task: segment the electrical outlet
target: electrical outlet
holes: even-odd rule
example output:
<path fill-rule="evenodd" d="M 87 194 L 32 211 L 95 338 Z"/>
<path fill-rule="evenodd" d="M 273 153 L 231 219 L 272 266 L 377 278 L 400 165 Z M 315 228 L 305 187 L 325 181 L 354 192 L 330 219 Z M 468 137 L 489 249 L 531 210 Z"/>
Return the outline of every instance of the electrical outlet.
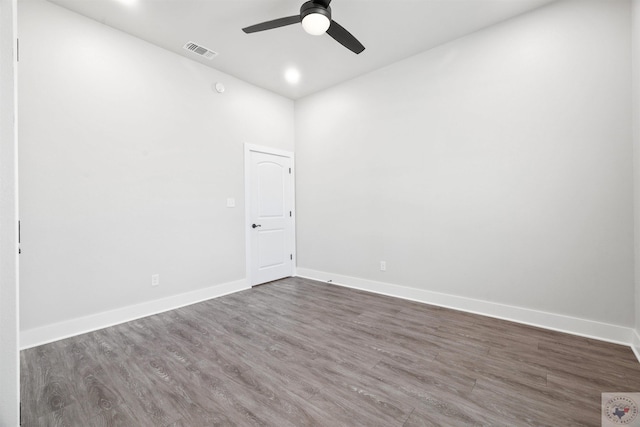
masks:
<path fill-rule="evenodd" d="M 386 262 L 384 261 L 380 261 L 380 271 L 386 271 Z"/>
<path fill-rule="evenodd" d="M 159 274 L 153 274 L 151 278 L 151 286 L 155 286 L 154 287 L 159 285 Z"/>

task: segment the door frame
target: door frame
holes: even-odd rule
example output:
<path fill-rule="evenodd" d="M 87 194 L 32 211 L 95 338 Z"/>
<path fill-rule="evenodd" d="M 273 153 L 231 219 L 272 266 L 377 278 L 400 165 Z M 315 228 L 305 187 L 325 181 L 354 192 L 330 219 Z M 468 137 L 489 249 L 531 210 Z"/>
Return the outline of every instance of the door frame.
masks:
<path fill-rule="evenodd" d="M 297 270 L 296 235 L 297 231 L 296 226 L 295 191 L 295 164 L 294 153 L 289 151 L 254 144 L 244 143 L 244 179 L 245 201 L 245 219 L 244 223 L 246 264 L 246 280 L 248 285 L 251 286 L 251 267 L 252 263 L 251 248 L 251 237 L 248 231 L 251 223 L 250 200 L 251 202 L 250 186 L 251 152 L 256 152 L 289 158 L 291 163 L 291 167 L 292 171 L 291 176 L 290 188 L 292 200 L 292 231 L 289 242 L 293 256 L 292 263 L 292 276 L 296 276 Z"/>
<path fill-rule="evenodd" d="M 18 139 L 17 76 L 18 72 L 17 59 L 17 0 L 0 0 L 0 344 L 0 419 L 0 425 L 14 426 L 19 424 L 20 416 L 19 404 L 20 400 L 19 321 L 18 207 Z"/>

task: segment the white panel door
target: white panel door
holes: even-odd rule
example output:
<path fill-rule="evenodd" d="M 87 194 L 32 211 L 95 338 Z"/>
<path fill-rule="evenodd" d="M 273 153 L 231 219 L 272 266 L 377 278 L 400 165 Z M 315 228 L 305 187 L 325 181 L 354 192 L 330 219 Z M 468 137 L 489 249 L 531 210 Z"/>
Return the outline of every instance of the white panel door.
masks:
<path fill-rule="evenodd" d="M 292 161 L 291 157 L 258 151 L 250 149 L 248 153 L 248 199 L 247 231 L 249 235 L 248 272 L 251 286 L 293 275 L 293 194 Z"/>

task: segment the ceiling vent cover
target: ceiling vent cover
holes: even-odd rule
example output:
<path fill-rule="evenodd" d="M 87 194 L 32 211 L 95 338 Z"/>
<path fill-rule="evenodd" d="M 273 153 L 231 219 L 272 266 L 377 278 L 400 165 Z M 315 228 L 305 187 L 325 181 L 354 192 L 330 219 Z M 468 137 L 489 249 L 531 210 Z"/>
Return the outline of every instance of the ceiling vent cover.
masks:
<path fill-rule="evenodd" d="M 192 42 L 189 42 L 184 45 L 184 49 L 188 50 L 197 54 L 198 55 L 210 60 L 219 54 L 207 48 Z"/>

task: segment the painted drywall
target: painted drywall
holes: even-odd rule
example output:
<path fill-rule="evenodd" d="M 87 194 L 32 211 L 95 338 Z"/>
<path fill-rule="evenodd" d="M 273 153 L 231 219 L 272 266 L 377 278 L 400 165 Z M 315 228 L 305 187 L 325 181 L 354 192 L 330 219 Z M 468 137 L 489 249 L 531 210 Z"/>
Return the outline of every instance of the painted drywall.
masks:
<path fill-rule="evenodd" d="M 0 0 L 0 426 L 14 427 L 19 424 L 19 403 L 20 399 L 18 337 L 18 265 L 17 242 L 18 198 L 17 151 L 17 82 L 16 49 L 17 29 L 16 14 L 17 6 L 15 0 Z"/>
<path fill-rule="evenodd" d="M 30 0 L 19 2 L 20 70 L 20 160 L 22 240 L 21 271 L 21 330 L 30 330 L 61 322 L 233 282 L 245 278 L 244 224 L 243 143 L 251 143 L 289 150 L 294 148 L 293 102 L 44 1 Z M 221 95 L 211 88 L 215 82 L 222 82 L 227 90 Z M 160 285 L 151 287 L 151 275 L 159 273 Z M 225 207 L 229 197 L 235 198 L 236 208 Z"/>
<path fill-rule="evenodd" d="M 631 115 L 630 2 L 560 1 L 296 102 L 297 224 L 298 268 L 374 281 L 631 328 L 634 320 L 634 285 Z M 380 261 L 386 261 L 386 271 L 380 271 Z"/>

